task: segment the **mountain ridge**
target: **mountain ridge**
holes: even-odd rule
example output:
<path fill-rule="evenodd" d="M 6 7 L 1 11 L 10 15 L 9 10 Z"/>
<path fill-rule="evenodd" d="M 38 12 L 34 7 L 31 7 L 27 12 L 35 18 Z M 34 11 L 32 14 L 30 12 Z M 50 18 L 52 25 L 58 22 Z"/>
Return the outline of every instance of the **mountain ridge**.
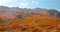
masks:
<path fill-rule="evenodd" d="M 6 15 L 4 14 L 9 15 L 15 15 L 13 16 L 20 15 L 24 15 L 22 16 L 29 15 L 39 15 L 44 16 L 55 17 L 59 17 L 60 19 L 60 12 L 58 10 L 52 9 L 48 9 L 42 8 L 44 9 L 38 8 L 32 9 L 22 8 L 24 9 L 17 7 L 13 7 L 11 8 L 3 6 L 0 6 L 0 14 L 2 14 Z"/>

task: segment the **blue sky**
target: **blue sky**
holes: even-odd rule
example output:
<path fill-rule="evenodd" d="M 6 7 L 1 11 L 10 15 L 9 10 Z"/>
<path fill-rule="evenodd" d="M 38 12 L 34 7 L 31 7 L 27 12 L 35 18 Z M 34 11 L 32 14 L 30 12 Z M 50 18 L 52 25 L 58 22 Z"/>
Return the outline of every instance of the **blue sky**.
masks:
<path fill-rule="evenodd" d="M 60 0 L 0 0 L 0 6 L 3 5 L 3 6 L 14 7 L 27 8 L 38 8 L 36 7 L 42 8 L 51 9 L 55 9 L 60 11 Z"/>

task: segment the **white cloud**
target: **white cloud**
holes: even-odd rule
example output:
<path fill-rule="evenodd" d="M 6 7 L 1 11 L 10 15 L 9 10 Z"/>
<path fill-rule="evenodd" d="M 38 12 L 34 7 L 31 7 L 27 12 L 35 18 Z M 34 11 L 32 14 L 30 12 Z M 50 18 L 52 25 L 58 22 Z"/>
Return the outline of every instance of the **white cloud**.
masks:
<path fill-rule="evenodd" d="M 32 1 L 32 4 L 39 4 L 39 2 L 37 1 Z"/>
<path fill-rule="evenodd" d="M 24 7 L 28 6 L 29 2 L 22 2 L 21 1 L 20 6 Z"/>
<path fill-rule="evenodd" d="M 13 0 L 0 0 L 0 5 L 5 5 L 11 2 Z"/>
<path fill-rule="evenodd" d="M 32 3 L 35 3 L 35 1 L 32 1 Z"/>
<path fill-rule="evenodd" d="M 4 1 L 5 0 L 0 0 L 0 3 L 5 3 L 9 1 L 10 0 L 6 0 Z"/>

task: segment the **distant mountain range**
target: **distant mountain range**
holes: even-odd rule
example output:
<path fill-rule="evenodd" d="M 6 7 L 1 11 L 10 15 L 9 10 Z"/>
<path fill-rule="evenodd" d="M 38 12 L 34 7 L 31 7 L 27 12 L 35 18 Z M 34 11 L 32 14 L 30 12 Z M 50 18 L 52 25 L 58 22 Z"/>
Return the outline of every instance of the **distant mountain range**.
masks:
<path fill-rule="evenodd" d="M 22 16 L 33 15 L 38 15 L 51 17 L 60 17 L 60 12 L 54 9 L 48 9 L 42 8 L 44 9 L 39 8 L 31 9 L 24 8 L 14 7 L 11 8 L 3 6 L 0 6 L 0 15 L 3 15 L 8 16 L 9 15 L 13 17 L 15 16 L 19 16 L 24 15 Z"/>

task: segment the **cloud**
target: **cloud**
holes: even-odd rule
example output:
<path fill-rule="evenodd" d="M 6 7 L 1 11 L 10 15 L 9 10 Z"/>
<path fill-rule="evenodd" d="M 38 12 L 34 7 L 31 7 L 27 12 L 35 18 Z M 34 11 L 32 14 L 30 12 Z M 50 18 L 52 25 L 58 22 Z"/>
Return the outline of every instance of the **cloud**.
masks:
<path fill-rule="evenodd" d="M 21 6 L 25 7 L 28 6 L 29 3 L 27 2 L 21 2 L 20 5 Z"/>
<path fill-rule="evenodd" d="M 5 0 L 0 0 L 0 3 L 6 3 L 10 1 L 11 0 L 7 0 L 3 1 Z"/>
<path fill-rule="evenodd" d="M 32 4 L 39 4 L 39 2 L 37 1 L 32 1 Z"/>
<path fill-rule="evenodd" d="M 5 5 L 11 2 L 13 0 L 0 0 L 0 5 Z"/>
<path fill-rule="evenodd" d="M 32 1 L 32 3 L 35 3 L 35 1 Z"/>

